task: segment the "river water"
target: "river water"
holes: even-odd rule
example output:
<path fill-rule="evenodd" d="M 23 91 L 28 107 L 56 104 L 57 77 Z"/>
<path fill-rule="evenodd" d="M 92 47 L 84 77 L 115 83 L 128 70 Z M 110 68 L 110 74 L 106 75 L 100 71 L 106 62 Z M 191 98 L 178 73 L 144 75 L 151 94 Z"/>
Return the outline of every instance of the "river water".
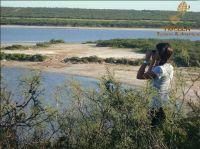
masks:
<path fill-rule="evenodd" d="M 41 86 L 44 90 L 43 94 L 42 95 L 44 99 L 46 102 L 44 103 L 49 103 L 50 105 L 55 104 L 56 99 L 55 95 L 58 95 L 59 100 L 63 103 L 67 103 L 69 99 L 68 93 L 69 94 L 70 93 L 69 88 L 70 83 L 74 81 L 78 83 L 83 87 L 87 89 L 94 89 L 98 87 L 98 80 L 92 78 L 86 77 L 75 76 L 57 73 L 51 72 L 46 72 L 42 71 L 41 74 L 41 82 L 42 86 Z M 1 70 L 1 76 L 3 77 L 2 81 L 3 81 L 1 85 L 6 86 L 7 90 L 11 91 L 13 94 L 13 98 L 18 101 L 20 101 L 23 92 L 23 88 L 20 84 L 20 80 L 21 80 L 29 76 L 29 77 L 35 73 L 35 71 L 30 70 L 30 69 L 10 67 L 2 67 Z M 62 92 L 62 94 L 57 94 L 58 92 L 57 93 L 58 86 Z M 68 104 L 63 104 L 66 105 Z"/>
<path fill-rule="evenodd" d="M 1 26 L 1 43 L 35 43 L 39 42 L 48 41 L 52 39 L 62 39 L 66 42 L 75 43 L 80 43 L 88 41 L 104 40 L 118 38 L 130 38 L 134 39 L 141 38 L 149 38 L 168 39 L 185 39 L 196 40 L 200 40 L 200 36 L 157 36 L 157 32 L 163 33 L 167 33 L 162 29 L 107 29 L 77 28 L 52 27 L 39 27 L 31 26 L 33 27 L 27 26 Z M 200 31 L 195 30 L 190 32 L 198 33 L 200 35 Z"/>
<path fill-rule="evenodd" d="M 96 79 L 88 77 L 75 76 L 71 75 L 64 74 L 52 72 L 40 71 L 41 73 L 41 85 L 42 89 L 44 89 L 43 93 L 41 94 L 45 101 L 45 103 L 52 105 L 52 104 L 56 104 L 57 98 L 60 98 L 58 99 L 65 107 L 65 105 L 69 105 L 68 102 L 72 99 L 70 99 L 72 94 L 71 93 L 70 88 L 72 83 L 78 83 L 82 88 L 86 90 L 86 92 L 89 90 L 94 90 L 92 89 L 98 90 L 100 81 Z M 1 87 L 6 87 L 8 91 L 11 91 L 14 99 L 18 101 L 20 101 L 23 93 L 24 87 L 20 85 L 20 80 L 23 80 L 28 77 L 29 78 L 34 74 L 38 72 L 39 71 L 29 69 L 27 68 L 5 67 L 1 67 L 1 74 L 2 78 L 1 83 Z M 134 88 L 134 86 L 125 84 L 122 84 L 122 87 L 127 89 L 132 88 Z"/>

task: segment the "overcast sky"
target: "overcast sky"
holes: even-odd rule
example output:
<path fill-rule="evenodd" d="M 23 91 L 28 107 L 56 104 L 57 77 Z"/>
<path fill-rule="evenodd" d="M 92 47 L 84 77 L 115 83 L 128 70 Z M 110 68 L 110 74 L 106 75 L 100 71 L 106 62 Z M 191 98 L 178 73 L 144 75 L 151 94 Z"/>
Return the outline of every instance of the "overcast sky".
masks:
<path fill-rule="evenodd" d="M 176 12 L 178 4 L 182 1 L 1 1 L 1 6 L 3 7 L 7 6 L 5 7 L 55 7 L 74 8 L 84 8 L 91 9 L 89 8 L 100 9 L 126 9 L 145 10 L 172 10 Z M 199 0 L 197 1 L 186 1 L 190 6 L 190 10 L 188 11 L 193 11 L 200 12 L 200 2 Z"/>

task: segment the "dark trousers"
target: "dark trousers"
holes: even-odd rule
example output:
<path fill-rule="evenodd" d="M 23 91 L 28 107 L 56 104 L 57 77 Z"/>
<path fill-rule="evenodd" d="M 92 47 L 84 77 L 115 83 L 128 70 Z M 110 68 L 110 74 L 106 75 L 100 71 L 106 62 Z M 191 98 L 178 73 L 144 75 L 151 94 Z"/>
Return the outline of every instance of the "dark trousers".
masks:
<path fill-rule="evenodd" d="M 163 108 L 155 109 L 153 108 L 150 110 L 151 124 L 154 128 L 155 127 L 163 123 L 165 119 L 166 116 L 165 115 Z"/>

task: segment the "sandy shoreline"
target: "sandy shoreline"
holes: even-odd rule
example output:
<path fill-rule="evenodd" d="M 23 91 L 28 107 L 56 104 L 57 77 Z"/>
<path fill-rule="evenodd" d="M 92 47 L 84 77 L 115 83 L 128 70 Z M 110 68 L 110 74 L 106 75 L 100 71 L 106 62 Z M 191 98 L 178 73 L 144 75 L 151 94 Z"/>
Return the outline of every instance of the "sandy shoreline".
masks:
<path fill-rule="evenodd" d="M 79 64 L 63 63 L 63 59 L 75 56 L 78 57 L 86 57 L 95 55 L 102 58 L 114 57 L 115 58 L 126 58 L 139 59 L 144 57 L 144 54 L 133 52 L 133 49 L 114 48 L 108 47 L 96 47 L 95 44 L 73 44 L 65 43 L 63 44 L 56 44 L 46 48 L 31 48 L 23 50 L 24 49 L 14 50 L 2 50 L 2 52 L 9 53 L 19 53 L 32 55 L 37 54 L 47 55 L 48 59 L 43 62 L 30 62 L 8 61 L 4 61 L 6 60 L 1 61 L 1 67 L 12 67 L 25 68 L 38 69 L 42 71 L 62 73 L 63 74 L 78 76 L 88 77 L 92 78 L 99 79 L 106 74 L 106 67 L 112 72 L 114 72 L 114 76 L 116 80 L 126 84 L 135 86 L 136 87 L 144 87 L 147 81 L 136 79 L 137 72 L 140 66 L 121 65 L 109 64 L 104 63 L 102 64 L 95 63 L 83 64 Z M 189 97 L 195 96 L 194 91 L 195 89 L 200 95 L 200 81 L 197 81 L 191 89 L 189 93 Z M 188 71 L 183 71 L 186 73 Z"/>
<path fill-rule="evenodd" d="M 159 31 L 164 30 L 164 28 L 125 28 L 109 27 L 81 27 L 83 26 L 78 27 L 64 26 L 40 26 L 32 25 L 34 26 L 30 25 L 32 26 L 24 25 L 1 25 L 1 27 L 9 27 L 7 28 L 11 27 L 10 28 L 14 27 L 19 28 L 60 28 L 75 29 L 103 29 L 107 30 L 105 29 L 114 30 L 140 30 Z"/>
<path fill-rule="evenodd" d="M 96 78 L 94 79 L 99 79 L 106 74 L 106 70 L 107 66 L 111 71 L 114 71 L 117 79 L 122 82 L 132 85 L 137 85 L 141 86 L 141 82 L 145 82 L 136 79 L 135 71 L 139 68 L 137 67 L 123 65 L 101 64 L 94 63 L 90 64 L 71 64 L 62 62 L 63 59 L 76 56 L 77 57 L 86 57 L 95 55 L 101 58 L 107 58 L 111 57 L 118 58 L 126 58 L 139 59 L 144 57 L 144 54 L 136 53 L 132 51 L 132 49 L 113 48 L 109 47 L 96 47 L 95 44 L 56 44 L 51 46 L 47 48 L 41 48 L 33 49 L 31 48 L 23 50 L 24 49 L 14 50 L 2 50 L 2 52 L 9 53 L 16 53 L 27 54 L 31 55 L 38 54 L 46 55 L 50 58 L 43 62 L 27 62 L 5 61 L 1 61 L 1 66 L 11 67 L 15 67 L 30 68 L 43 70 L 53 72 L 57 72 L 66 74 L 82 76 Z"/>
<path fill-rule="evenodd" d="M 109 27 L 85 27 L 79 26 L 75 27 L 69 26 L 43 26 L 29 25 L 31 26 L 25 25 L 0 25 L 2 27 L 9 27 L 7 28 L 11 27 L 10 28 L 16 27 L 14 28 L 59 28 L 74 29 L 90 29 L 94 30 L 95 29 L 100 30 L 98 29 L 107 30 L 137 30 L 152 31 L 165 31 L 164 28 L 125 28 Z M 199 32 L 199 29 L 191 29 L 191 31 Z"/>
<path fill-rule="evenodd" d="M 145 85 L 145 81 L 137 80 L 136 77 L 135 73 L 138 69 L 138 67 L 135 67 L 131 68 L 127 66 L 126 66 L 122 69 L 117 66 L 109 64 L 93 64 L 95 63 L 89 64 L 67 64 L 66 66 L 48 67 L 38 66 L 38 62 L 37 64 L 34 62 L 26 62 L 26 64 L 22 63 L 24 62 L 8 61 L 2 61 L 1 63 L 1 67 L 17 68 L 21 68 L 34 69 L 46 72 L 55 73 L 65 74 L 67 75 L 84 77 L 91 78 L 99 80 L 104 76 L 106 75 L 106 71 L 107 67 L 109 69 L 111 73 L 114 73 L 114 76 L 117 81 L 121 81 L 120 82 L 125 84 L 134 86 L 138 88 L 138 87 L 142 87 Z"/>

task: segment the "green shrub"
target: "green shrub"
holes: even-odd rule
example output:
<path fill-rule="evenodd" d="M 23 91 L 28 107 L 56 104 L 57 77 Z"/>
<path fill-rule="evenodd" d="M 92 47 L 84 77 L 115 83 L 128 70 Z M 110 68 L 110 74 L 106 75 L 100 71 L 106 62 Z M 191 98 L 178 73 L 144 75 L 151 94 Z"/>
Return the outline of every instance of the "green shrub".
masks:
<path fill-rule="evenodd" d="M 31 61 L 43 61 L 47 58 L 46 57 L 39 54 L 37 54 L 32 56 L 28 59 Z"/>
<path fill-rule="evenodd" d="M 1 49 L 10 50 L 23 49 L 27 49 L 27 47 L 22 45 L 17 45 L 13 44 L 15 45 L 8 46 Z"/>
<path fill-rule="evenodd" d="M 101 63 L 102 59 L 97 57 L 98 56 L 91 56 L 89 57 L 85 58 L 87 57 L 83 57 L 83 59 L 87 59 L 88 62 Z"/>
<path fill-rule="evenodd" d="M 8 54 L 1 52 L 0 55 L 0 60 L 5 60 L 3 59 L 8 60 L 23 61 L 34 61 L 32 62 L 36 61 L 40 61 L 39 62 L 43 61 L 48 57 L 44 56 L 43 56 L 39 54 L 33 55 L 19 54 Z"/>
<path fill-rule="evenodd" d="M 149 115 L 149 102 L 155 94 L 155 90 L 149 87 L 148 82 L 146 87 L 140 89 L 124 87 L 121 83 L 115 80 L 112 73 L 108 71 L 108 75 L 102 77 L 96 88 L 89 89 L 82 86 L 77 82 L 72 81 L 68 84 L 59 85 L 55 92 L 52 95 L 60 105 L 64 103 L 71 104 L 68 106 L 64 104 L 63 109 L 58 109 L 52 106 L 49 106 L 42 100 L 43 90 L 39 75 L 29 75 L 19 82 L 18 91 L 22 91 L 22 96 L 20 96 L 21 103 L 14 103 L 16 91 L 9 91 L 6 87 L 1 85 L 1 97 L 0 104 L 3 108 L 0 108 L 0 134 L 1 148 L 41 148 L 53 148 L 57 149 L 62 148 L 77 149 L 81 148 L 86 149 L 120 149 L 129 148 L 138 149 L 151 148 L 156 149 L 160 148 L 169 149 L 173 148 L 180 149 L 194 149 L 198 148 L 200 144 L 199 140 L 200 136 L 200 98 L 197 91 L 195 96 L 190 100 L 186 102 L 184 95 L 181 99 L 179 95 L 173 94 L 173 88 L 170 92 L 171 101 L 164 109 L 166 116 L 165 121 L 153 128 L 151 124 L 151 119 Z M 186 89 L 186 86 L 182 86 L 188 79 L 181 75 L 177 75 L 178 80 L 175 80 L 175 88 L 182 90 L 182 88 Z M 193 75 L 190 81 L 192 82 L 189 86 L 193 84 L 192 80 L 200 81 L 200 74 L 196 75 L 190 74 Z M 180 106 L 177 110 L 176 102 L 178 96 L 179 101 L 187 107 Z M 57 100 L 66 95 L 68 95 L 64 101 Z M 27 110 L 31 112 L 27 115 Z M 188 70 L 184 72 L 192 72 Z M 183 95 L 187 93 L 182 92 Z M 185 74 L 181 72 L 179 74 Z"/>
<path fill-rule="evenodd" d="M 27 49 L 31 47 L 32 48 L 33 48 L 37 47 L 35 48 L 40 47 L 48 47 L 52 44 L 64 43 L 64 40 L 60 39 L 57 40 L 53 39 L 52 39 L 48 42 L 42 42 L 36 43 L 36 46 L 30 46 L 16 45 L 15 44 L 10 46 L 3 47 L 2 49 L 5 50 L 12 50 L 23 49 Z"/>
<path fill-rule="evenodd" d="M 51 44 L 64 43 L 64 40 L 59 39 L 59 40 L 52 39 L 48 42 Z"/>
<path fill-rule="evenodd" d="M 88 57 L 83 57 L 81 58 L 77 57 L 73 57 L 64 59 L 65 64 L 66 63 L 68 62 L 75 63 L 104 63 L 102 62 L 113 64 L 117 64 L 132 65 L 138 65 L 142 64 L 143 60 L 141 59 L 137 59 L 133 60 L 124 58 L 105 58 L 105 59 L 97 57 L 98 56 L 92 56 Z"/>
<path fill-rule="evenodd" d="M 102 78 L 97 90 L 95 89 L 86 89 L 78 83 L 71 83 L 69 92 L 72 93 L 71 100 L 73 106 L 71 108 L 67 108 L 64 114 L 62 113 L 59 117 L 59 123 L 63 134 L 54 145 L 59 147 L 76 148 L 98 148 L 96 149 L 106 148 L 110 149 L 115 148 L 119 149 L 128 148 L 172 148 L 182 149 L 193 148 L 198 148 L 199 144 L 200 131 L 199 127 L 200 123 L 199 110 L 200 112 L 200 100 L 197 96 L 192 99 L 198 101 L 196 104 L 192 102 L 187 102 L 190 113 L 189 111 L 185 116 L 185 110 L 180 108 L 178 112 L 175 103 L 173 101 L 164 109 L 166 116 L 166 120 L 155 128 L 152 128 L 149 115 L 148 114 L 149 108 L 148 104 L 154 94 L 154 90 L 148 87 L 140 90 L 123 88 L 121 83 L 116 81 L 112 76 Z M 113 88 L 108 87 L 108 83 L 112 83 Z M 176 97 L 171 95 L 172 100 L 176 99 Z"/>
<path fill-rule="evenodd" d="M 64 43 L 64 40 L 59 39 L 59 40 L 52 39 L 48 42 L 44 42 L 36 43 L 36 47 L 48 47 L 52 44 Z"/>
<path fill-rule="evenodd" d="M 49 47 L 50 44 L 47 42 L 42 42 L 40 43 L 36 43 L 36 46 L 39 47 Z"/>
<path fill-rule="evenodd" d="M 105 61 L 107 63 L 114 63 L 112 64 L 116 63 L 116 59 L 111 57 L 110 58 L 106 58 Z"/>

